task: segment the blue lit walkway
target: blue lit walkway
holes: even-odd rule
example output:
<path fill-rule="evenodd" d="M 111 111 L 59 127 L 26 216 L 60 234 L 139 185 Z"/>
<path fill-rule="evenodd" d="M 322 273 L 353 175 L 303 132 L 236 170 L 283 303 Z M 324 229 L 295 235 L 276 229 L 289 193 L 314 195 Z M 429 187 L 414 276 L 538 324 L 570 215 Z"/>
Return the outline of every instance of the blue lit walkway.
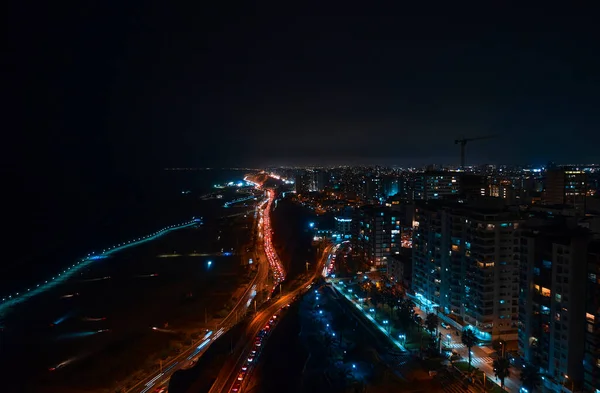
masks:
<path fill-rule="evenodd" d="M 407 351 L 403 344 L 398 340 L 391 336 L 387 329 L 376 320 L 368 311 L 369 308 L 368 305 L 359 301 L 354 297 L 352 295 L 345 286 L 341 281 L 327 277 L 326 280 L 329 283 L 341 294 L 359 310 L 360 310 L 365 317 L 376 327 L 383 333 L 388 337 L 388 338 L 396 347 L 405 352 Z"/>
<path fill-rule="evenodd" d="M 226 208 L 231 206 L 234 204 L 242 202 L 251 200 L 255 200 L 257 198 L 253 195 L 251 195 L 251 196 L 239 198 L 225 203 L 224 206 Z"/>
<path fill-rule="evenodd" d="M 202 223 L 201 219 L 194 218 L 193 220 L 176 225 L 169 226 L 151 234 L 118 244 L 105 249 L 98 253 L 94 252 L 89 253 L 88 255 L 53 277 L 35 286 L 13 294 L 3 296 L 0 302 L 0 316 L 18 304 L 46 291 L 65 282 L 77 272 L 93 263 L 93 262 L 107 258 L 111 255 L 128 248 L 152 241 L 168 233 L 173 231 L 198 225 Z"/>

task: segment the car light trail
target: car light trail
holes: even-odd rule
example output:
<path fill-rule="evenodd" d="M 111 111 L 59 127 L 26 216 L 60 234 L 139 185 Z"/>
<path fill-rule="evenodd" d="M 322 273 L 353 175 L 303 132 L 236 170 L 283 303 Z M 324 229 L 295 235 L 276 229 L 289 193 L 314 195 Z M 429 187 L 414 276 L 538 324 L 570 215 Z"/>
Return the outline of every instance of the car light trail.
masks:
<path fill-rule="evenodd" d="M 271 208 L 274 198 L 274 190 L 268 190 L 268 199 L 265 208 L 261 211 L 262 219 L 262 229 L 264 244 L 264 250 L 275 279 L 275 284 L 273 290 L 278 285 L 285 280 L 285 273 L 282 265 L 276 253 L 272 244 L 272 236 L 273 232 L 271 228 L 270 219 L 270 214 Z M 262 214 L 262 212 L 266 213 Z"/>
<path fill-rule="evenodd" d="M 52 326 L 57 325 L 63 322 L 68 319 L 72 314 L 73 316 L 73 312 L 70 312 L 61 317 L 56 320 L 51 324 Z"/>
<path fill-rule="evenodd" d="M 187 359 L 188 360 L 190 360 L 198 354 L 205 346 L 211 342 L 211 340 L 209 339 L 207 339 L 201 343 L 196 349 Z"/>
<path fill-rule="evenodd" d="M 63 340 L 79 338 L 91 336 L 99 333 L 104 332 L 101 330 L 97 330 L 99 331 L 88 331 L 72 333 L 64 334 L 57 337 L 56 338 L 57 342 L 59 340 Z"/>

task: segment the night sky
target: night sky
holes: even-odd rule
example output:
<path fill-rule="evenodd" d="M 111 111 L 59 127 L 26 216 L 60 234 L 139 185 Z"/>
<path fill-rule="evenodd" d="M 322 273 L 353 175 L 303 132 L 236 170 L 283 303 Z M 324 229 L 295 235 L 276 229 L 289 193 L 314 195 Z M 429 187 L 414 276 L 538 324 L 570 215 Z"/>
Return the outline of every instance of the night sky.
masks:
<path fill-rule="evenodd" d="M 136 205 L 161 167 L 252 166 L 288 164 L 458 164 L 459 149 L 454 138 L 498 134 L 498 138 L 474 143 L 467 148 L 467 163 L 544 164 L 551 160 L 561 163 L 599 161 L 600 131 L 600 53 L 596 13 L 590 9 L 515 9 L 496 1 L 481 8 L 438 8 L 434 1 L 418 12 L 397 1 L 396 8 L 375 8 L 368 2 L 318 2 L 314 8 L 291 8 L 289 1 L 256 6 L 247 2 L 186 2 L 187 8 L 168 1 L 118 1 L 26 2 L 13 0 L 4 11 L 7 43 L 4 47 L 2 153 L 3 224 L 11 234 L 2 238 L 3 259 L 0 275 L 27 260 L 51 247 L 58 253 L 72 246 L 71 234 L 94 240 L 93 229 L 115 220 L 115 206 Z"/>
<path fill-rule="evenodd" d="M 357 8 L 347 2 L 313 8 L 216 2 L 211 6 L 178 7 L 170 2 L 133 1 L 127 2 L 77 1 L 67 7 L 55 3 L 33 7 L 15 1 L 9 17 L 10 112 L 14 117 L 10 161 L 17 165 L 42 164 L 60 170 L 75 166 L 102 173 L 108 168 L 288 164 L 374 163 L 391 164 L 458 163 L 458 147 L 453 144 L 454 137 L 499 134 L 498 138 L 473 144 L 467 153 L 469 163 L 509 163 L 584 162 L 598 160 L 600 91 L 598 30 L 592 9 L 513 9 L 500 3 L 484 8 L 410 10 L 404 6 L 378 9 L 363 1 Z"/>

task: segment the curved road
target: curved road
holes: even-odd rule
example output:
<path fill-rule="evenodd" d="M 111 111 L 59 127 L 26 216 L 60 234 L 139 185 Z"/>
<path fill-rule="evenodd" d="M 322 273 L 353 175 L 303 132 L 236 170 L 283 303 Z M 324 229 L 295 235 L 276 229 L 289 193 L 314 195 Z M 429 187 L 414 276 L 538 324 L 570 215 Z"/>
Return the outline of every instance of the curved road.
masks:
<path fill-rule="evenodd" d="M 229 393 L 236 380 L 239 371 L 245 362 L 253 345 L 254 339 L 262 328 L 265 326 L 275 313 L 283 307 L 292 302 L 294 298 L 309 290 L 306 288 L 319 277 L 321 273 L 331 246 L 327 246 L 324 250 L 314 270 L 312 275 L 301 281 L 300 280 L 293 282 L 291 290 L 284 294 L 274 302 L 258 312 L 249 324 L 241 339 L 237 343 L 231 356 L 229 361 L 223 366 L 218 376 L 209 393 Z M 243 392 L 244 386 L 242 387 L 238 393 Z"/>
<path fill-rule="evenodd" d="M 268 280 L 269 267 L 267 261 L 268 260 L 258 236 L 257 235 L 255 249 L 255 260 L 261 260 L 258 264 L 257 273 L 237 303 L 230 312 L 216 327 L 210 336 L 206 336 L 197 342 L 174 358 L 166 362 L 162 366 L 162 370 L 153 372 L 145 378 L 124 392 L 128 393 L 152 393 L 161 386 L 166 386 L 173 373 L 179 369 L 189 367 L 192 361 L 202 356 L 211 344 L 238 322 L 238 317 L 245 313 L 255 295 L 263 289 L 269 287 Z M 262 205 L 258 205 L 256 210 L 261 209 Z M 259 221 L 255 223 L 259 226 Z"/>

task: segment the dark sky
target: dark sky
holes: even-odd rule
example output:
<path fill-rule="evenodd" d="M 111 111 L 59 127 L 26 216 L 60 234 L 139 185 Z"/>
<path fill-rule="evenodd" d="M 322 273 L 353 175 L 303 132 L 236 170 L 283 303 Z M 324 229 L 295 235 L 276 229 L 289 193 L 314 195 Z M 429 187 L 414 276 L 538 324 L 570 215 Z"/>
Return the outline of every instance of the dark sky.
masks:
<path fill-rule="evenodd" d="M 25 277 L 51 261 L 51 252 L 61 261 L 72 247 L 103 244 L 128 222 L 134 231 L 137 208 L 161 186 L 154 170 L 166 167 L 197 166 L 250 166 L 280 164 L 395 164 L 458 163 L 459 148 L 452 143 L 456 137 L 500 134 L 496 139 L 472 143 L 468 148 L 467 163 L 530 163 L 599 161 L 600 131 L 600 56 L 596 9 L 572 9 L 536 9 L 510 8 L 501 1 L 485 2 L 484 8 L 441 8 L 434 2 L 427 2 L 424 10 L 409 9 L 404 1 L 395 1 L 395 8 L 376 8 L 369 2 L 315 2 L 315 8 L 302 8 L 306 2 L 262 2 L 260 7 L 249 1 L 78 1 L 33 2 L 12 0 L 3 10 L 2 97 L 1 209 L 2 225 L 10 233 L 1 239 L 0 277 Z"/>
<path fill-rule="evenodd" d="M 527 163 L 599 161 L 600 55 L 596 15 L 591 9 L 513 9 L 499 2 L 476 9 L 440 9 L 433 2 L 420 12 L 402 6 L 375 8 L 369 2 L 328 4 L 309 9 L 263 3 L 262 7 L 245 2 L 183 2 L 194 6 L 177 6 L 171 1 L 80 1 L 70 3 L 52 2 L 36 5 L 14 1 L 8 12 L 7 101 L 10 128 L 4 133 L 7 167 L 75 173 L 101 177 L 116 170 L 167 166 L 362 163 L 412 164 L 458 162 L 458 147 L 453 144 L 454 137 L 499 134 L 496 139 L 474 143 L 468 151 L 468 163 Z"/>

